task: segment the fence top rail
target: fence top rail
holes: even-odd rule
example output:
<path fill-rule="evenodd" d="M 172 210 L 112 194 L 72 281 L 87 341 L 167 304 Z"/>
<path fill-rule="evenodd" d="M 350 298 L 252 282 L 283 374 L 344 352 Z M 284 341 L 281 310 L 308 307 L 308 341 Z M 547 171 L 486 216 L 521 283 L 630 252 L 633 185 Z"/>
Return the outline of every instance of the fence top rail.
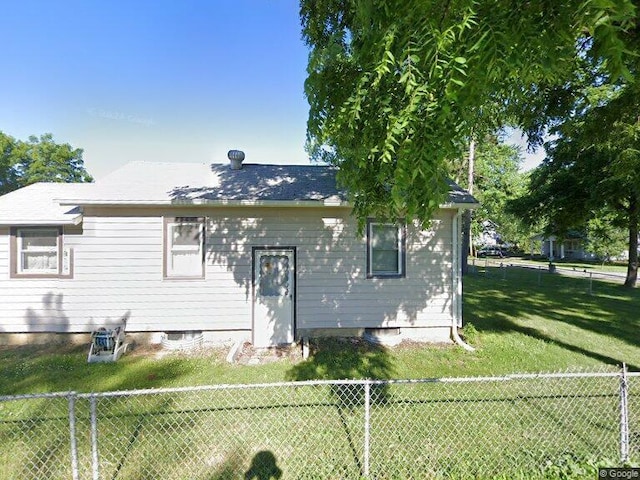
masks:
<path fill-rule="evenodd" d="M 554 263 L 552 262 L 557 272 L 565 272 L 575 274 L 580 273 L 593 276 L 594 277 L 606 277 L 614 279 L 624 279 L 625 275 L 623 272 L 616 272 L 597 270 L 592 270 L 585 267 L 577 267 L 565 266 L 561 263 Z M 543 264 L 535 263 L 517 262 L 509 261 L 509 258 L 497 259 L 485 259 L 484 259 L 486 263 L 494 266 L 527 269 L 548 272 L 549 268 L 549 262 Z"/>
<path fill-rule="evenodd" d="M 366 384 L 373 385 L 431 384 L 444 383 L 451 384 L 505 382 L 523 380 L 565 379 L 590 378 L 621 378 L 622 374 L 628 377 L 640 377 L 640 372 L 621 372 L 579 372 L 547 373 L 511 374 L 501 376 L 449 377 L 414 379 L 370 379 L 314 380 L 247 384 L 226 384 L 163 388 L 141 389 L 100 392 L 79 393 L 74 391 L 12 395 L 0 396 L 0 402 L 45 398 L 97 398 L 127 396 L 135 396 L 203 391 L 228 390 L 243 390 L 273 388 L 293 388 L 313 386 L 362 385 Z"/>
<path fill-rule="evenodd" d="M 78 393 L 74 391 L 67 391 L 65 392 L 41 393 L 26 394 L 6 395 L 0 395 L 0 402 L 22 400 L 26 400 L 48 398 L 65 398 L 78 397 Z"/>
<path fill-rule="evenodd" d="M 330 380 L 316 380 L 281 382 L 249 384 L 227 384 L 148 389 L 79 394 L 78 397 L 104 397 L 175 393 L 195 391 L 231 390 L 243 390 L 272 388 L 291 388 L 311 386 L 362 385 L 367 384 L 376 385 L 404 384 L 449 383 L 465 383 L 500 382 L 521 380 L 573 378 L 612 378 L 621 376 L 621 372 L 577 372 L 572 373 L 524 374 L 513 374 L 502 376 L 468 377 L 449 377 L 414 379 L 352 379 Z M 628 376 L 633 374 L 627 372 Z"/>
<path fill-rule="evenodd" d="M 569 372 L 565 373 L 542 373 L 520 374 L 511 374 L 500 376 L 459 377 L 445 377 L 425 379 L 407 380 L 371 380 L 372 383 L 398 384 L 407 383 L 463 383 L 486 382 L 497 382 L 523 380 L 546 379 L 594 378 L 605 378 L 620 377 L 622 372 L 576 372 L 572 373 Z M 627 375 L 640 375 L 640 372 L 636 373 L 627 372 Z"/>
<path fill-rule="evenodd" d="M 297 387 L 327 385 L 344 385 L 349 384 L 356 385 L 365 383 L 368 380 L 311 380 L 307 381 L 297 381 L 281 382 L 246 384 L 227 384 L 207 385 L 187 387 L 177 387 L 129 390 L 105 392 L 85 393 L 77 395 L 80 397 L 104 397 L 125 396 L 155 394 L 174 393 L 201 391 L 228 390 L 243 390 L 285 387 Z"/>

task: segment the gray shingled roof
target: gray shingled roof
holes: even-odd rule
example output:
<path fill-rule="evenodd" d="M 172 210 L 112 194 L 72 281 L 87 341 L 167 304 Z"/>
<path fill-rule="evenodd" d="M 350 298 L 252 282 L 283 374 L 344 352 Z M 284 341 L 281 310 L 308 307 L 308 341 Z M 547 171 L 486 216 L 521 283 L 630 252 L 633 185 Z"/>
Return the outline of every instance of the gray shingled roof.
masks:
<path fill-rule="evenodd" d="M 242 170 L 233 170 L 225 164 L 132 162 L 93 184 L 36 184 L 0 197 L 0 224 L 67 223 L 76 223 L 82 219 L 78 207 L 85 205 L 144 205 L 199 204 L 252 204 L 285 202 L 318 203 L 335 206 L 348 206 L 346 193 L 337 187 L 335 175 L 337 170 L 332 166 L 244 164 Z M 448 205 L 472 207 L 478 202 L 467 192 L 451 181 Z"/>
<path fill-rule="evenodd" d="M 338 188 L 335 177 L 337 169 L 330 166 L 308 165 L 276 165 L 247 163 L 239 170 L 232 170 L 228 164 L 216 164 L 132 162 L 99 181 L 88 196 L 78 199 L 80 204 L 150 204 L 238 202 L 272 202 L 284 201 L 301 202 L 314 201 L 347 202 L 346 192 Z M 477 204 L 474 198 L 451 181 L 448 204 Z"/>
<path fill-rule="evenodd" d="M 85 183 L 70 184 L 62 183 L 36 183 L 0 196 L 0 225 L 32 225 L 55 224 L 76 224 L 81 221 L 82 217 L 79 207 L 73 205 L 61 205 L 55 199 L 72 195 L 82 195 L 94 186 L 93 184 Z"/>
<path fill-rule="evenodd" d="M 449 182 L 449 188 L 450 186 L 448 202 L 452 204 L 479 204 L 479 202 L 467 191 L 462 188 L 450 179 Z"/>
<path fill-rule="evenodd" d="M 227 164 L 212 164 L 211 170 L 220 183 L 216 186 L 195 188 L 191 187 L 176 188 L 170 193 L 174 200 L 199 200 L 216 201 L 227 200 L 268 201 L 320 201 L 330 199 L 347 201 L 346 191 L 338 188 L 336 182 L 337 168 L 330 166 L 244 164 L 242 170 L 231 170 Z M 470 194 L 451 181 L 449 199 L 449 203 L 478 203 Z"/>
<path fill-rule="evenodd" d="M 333 167 L 321 166 L 244 164 L 241 170 L 231 170 L 227 164 L 215 164 L 210 166 L 216 183 L 212 186 L 192 187 L 176 187 L 170 193 L 171 198 L 177 201 L 184 200 L 229 201 L 237 200 L 244 201 L 321 201 L 331 199 L 346 201 L 347 197 L 345 192 L 337 188 L 335 175 L 337 170 Z"/>

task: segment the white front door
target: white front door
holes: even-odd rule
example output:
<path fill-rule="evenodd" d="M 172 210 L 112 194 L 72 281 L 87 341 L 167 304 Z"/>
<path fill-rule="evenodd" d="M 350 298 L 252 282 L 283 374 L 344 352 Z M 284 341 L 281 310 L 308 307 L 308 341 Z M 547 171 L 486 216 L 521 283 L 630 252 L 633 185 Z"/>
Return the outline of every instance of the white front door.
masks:
<path fill-rule="evenodd" d="M 294 339 L 294 309 L 295 257 L 293 249 L 256 249 L 254 256 L 254 282 L 253 335 L 253 345 L 259 348 L 292 343 Z"/>

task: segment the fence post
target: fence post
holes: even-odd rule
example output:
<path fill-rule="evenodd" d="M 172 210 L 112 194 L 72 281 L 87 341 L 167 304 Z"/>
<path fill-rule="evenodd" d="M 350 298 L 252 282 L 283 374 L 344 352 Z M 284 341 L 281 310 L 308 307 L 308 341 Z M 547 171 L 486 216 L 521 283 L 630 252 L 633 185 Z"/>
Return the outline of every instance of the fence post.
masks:
<path fill-rule="evenodd" d="M 621 463 L 624 464 L 628 462 L 629 456 L 629 440 L 628 395 L 628 389 L 627 368 L 625 363 L 623 363 L 620 381 L 620 447 Z"/>
<path fill-rule="evenodd" d="M 542 267 L 538 267 L 538 286 L 541 286 L 541 277 Z"/>
<path fill-rule="evenodd" d="M 364 386 L 364 439 L 363 462 L 363 475 L 366 479 L 369 477 L 370 445 L 370 389 L 371 383 L 369 379 L 365 379 Z"/>
<path fill-rule="evenodd" d="M 98 446 L 98 442 L 97 435 L 98 437 L 97 422 L 97 398 L 95 395 L 91 395 L 90 400 L 91 441 L 92 449 L 92 466 L 93 480 L 99 480 L 99 465 Z"/>
<path fill-rule="evenodd" d="M 592 284 L 593 276 L 593 272 L 589 272 L 590 279 L 589 284 L 589 295 L 592 295 L 593 293 Z"/>
<path fill-rule="evenodd" d="M 76 394 L 75 392 L 69 392 L 68 397 L 69 424 L 70 436 L 71 461 L 72 475 L 72 480 L 79 480 L 78 456 L 76 432 L 76 414 L 75 410 Z"/>

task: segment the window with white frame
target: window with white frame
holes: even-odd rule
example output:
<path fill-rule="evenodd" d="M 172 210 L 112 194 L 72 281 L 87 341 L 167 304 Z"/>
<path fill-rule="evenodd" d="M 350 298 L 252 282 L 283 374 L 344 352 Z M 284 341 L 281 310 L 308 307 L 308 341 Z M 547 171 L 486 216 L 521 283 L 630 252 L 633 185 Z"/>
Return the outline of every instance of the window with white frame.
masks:
<path fill-rule="evenodd" d="M 204 242 L 204 221 L 200 218 L 187 217 L 185 218 L 165 219 L 165 278 L 204 278 L 204 258 L 203 254 Z"/>
<path fill-rule="evenodd" d="M 69 258 L 63 257 L 62 232 L 61 227 L 13 227 L 11 231 L 11 277 L 28 276 L 41 276 L 45 277 L 69 275 Z"/>
<path fill-rule="evenodd" d="M 405 229 L 403 225 L 387 223 L 380 223 L 369 221 L 367 225 L 367 277 L 400 277 L 405 275 L 405 260 L 406 256 L 405 247 L 405 237 L 404 233 Z"/>

